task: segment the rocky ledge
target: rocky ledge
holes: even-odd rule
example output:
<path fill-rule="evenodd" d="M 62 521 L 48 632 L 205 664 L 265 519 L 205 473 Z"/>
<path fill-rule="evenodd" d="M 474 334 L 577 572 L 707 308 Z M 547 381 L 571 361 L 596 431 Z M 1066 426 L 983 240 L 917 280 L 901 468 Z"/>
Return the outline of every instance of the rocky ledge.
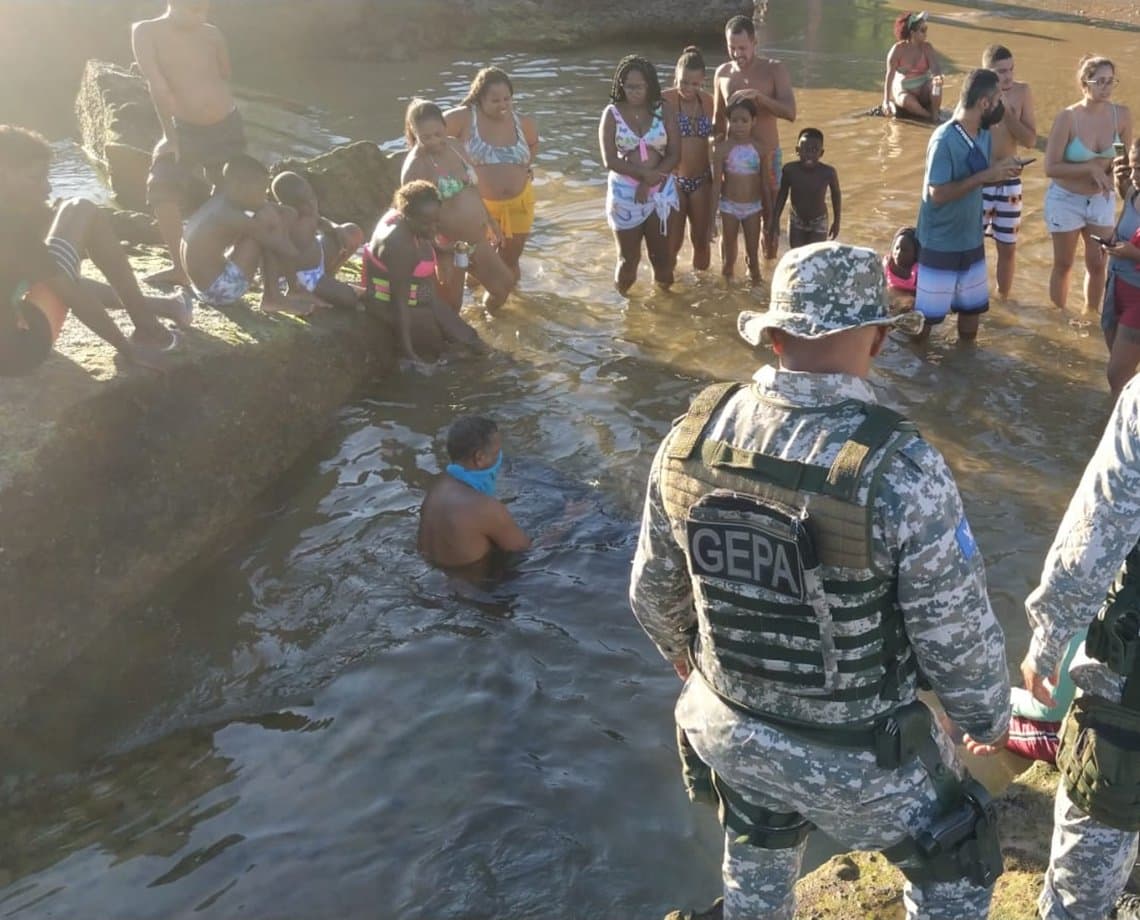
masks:
<path fill-rule="evenodd" d="M 256 495 L 280 477 L 329 425 L 337 412 L 366 381 L 392 368 L 394 360 L 388 328 L 370 316 L 350 311 L 322 311 L 309 321 L 286 316 L 267 317 L 243 305 L 227 313 L 201 308 L 163 375 L 122 367 L 113 350 L 71 318 L 49 362 L 28 378 L 0 379 L 0 422 L 5 434 L 0 460 L 0 608 L 0 725 L 17 721 L 24 704 L 49 682 L 65 681 L 67 665 L 112 618 L 148 598 L 163 581 L 226 538 Z M 132 260 L 141 274 L 160 266 L 156 253 L 139 250 Z"/>

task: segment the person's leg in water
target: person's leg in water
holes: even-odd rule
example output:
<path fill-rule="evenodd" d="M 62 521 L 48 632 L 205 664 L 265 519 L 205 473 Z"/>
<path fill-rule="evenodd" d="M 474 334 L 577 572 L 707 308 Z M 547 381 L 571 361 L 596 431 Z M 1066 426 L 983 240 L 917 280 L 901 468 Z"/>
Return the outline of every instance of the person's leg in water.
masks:
<path fill-rule="evenodd" d="M 1053 263 L 1050 276 L 1049 291 L 1051 302 L 1060 309 L 1066 309 L 1068 297 L 1071 273 L 1076 252 L 1077 243 L 1083 231 L 1079 229 L 1070 231 L 1052 232 L 1053 254 Z"/>
<path fill-rule="evenodd" d="M 516 282 L 516 277 L 489 240 L 481 240 L 474 246 L 470 255 L 470 274 L 481 283 L 486 292 L 482 301 L 483 308 L 493 312 L 503 305 L 514 289 Z"/>
<path fill-rule="evenodd" d="M 680 213 L 675 210 L 670 213 L 664 232 L 657 216 L 652 214 L 643 226 L 646 249 L 653 270 L 654 280 L 658 287 L 667 290 L 674 284 L 676 255 L 670 242 L 670 234 L 675 224 L 682 221 Z"/>
<path fill-rule="evenodd" d="M 704 271 L 709 268 L 711 261 L 711 252 L 710 231 L 713 218 L 712 211 L 712 188 L 711 181 L 706 181 L 695 191 L 688 195 L 688 220 L 691 246 L 693 250 L 692 268 L 697 271 Z"/>
<path fill-rule="evenodd" d="M 433 298 L 429 299 L 412 310 L 414 315 L 422 307 L 433 320 L 441 340 L 441 347 L 447 343 L 454 343 L 478 351 L 485 351 L 486 347 L 473 327 L 445 304 L 440 303 Z"/>
<path fill-rule="evenodd" d="M 732 279 L 734 275 L 738 247 L 737 242 L 741 224 L 740 219 L 721 211 L 721 242 L 722 274 L 725 279 Z"/>
<path fill-rule="evenodd" d="M 685 240 L 685 229 L 690 219 L 690 193 L 678 182 L 678 210 L 675 220 L 671 220 L 669 224 L 669 237 L 670 247 L 675 260 L 678 256 Z"/>
<path fill-rule="evenodd" d="M 516 286 L 521 279 L 521 258 L 530 234 L 517 233 L 511 236 L 505 236 L 497 250 L 500 258 L 510 271 Z"/>
<path fill-rule="evenodd" d="M 758 213 L 745 218 L 740 224 L 743 230 L 745 250 L 745 259 L 752 285 L 757 285 L 761 283 L 762 279 L 759 257 L 759 252 L 762 218 L 762 214 Z"/>
<path fill-rule="evenodd" d="M 1009 299 L 1016 267 L 1016 243 L 995 242 L 997 258 L 996 263 L 996 277 L 999 297 L 1003 300 Z"/>
<path fill-rule="evenodd" d="M 932 112 L 919 98 L 914 92 L 898 89 L 893 94 L 893 101 L 896 107 L 917 118 L 925 120 L 932 120 L 935 116 Z"/>
<path fill-rule="evenodd" d="M 1110 351 L 1106 374 L 1114 400 L 1118 396 L 1123 387 L 1131 380 L 1140 364 L 1140 328 L 1119 325 L 1111 332 L 1105 334 Z"/>
<path fill-rule="evenodd" d="M 172 333 L 157 320 L 161 316 L 173 319 L 180 328 L 189 329 L 192 323 L 192 307 L 185 295 L 157 296 L 144 295 L 134 272 L 105 211 L 88 200 L 73 199 L 63 203 L 58 209 L 48 237 L 64 240 L 81 256 L 85 253 L 103 274 L 122 308 L 126 310 L 134 326 L 132 340 L 143 345 L 165 348 L 172 344 Z"/>
<path fill-rule="evenodd" d="M 1084 257 L 1086 272 L 1084 283 L 1085 307 L 1083 311 L 1087 314 L 1099 314 L 1105 289 L 1107 266 L 1107 256 L 1100 244 L 1090 238 L 1090 234 L 1106 239 L 1111 239 L 1115 232 L 1115 227 L 1090 225 L 1081 230 L 1084 242 Z"/>
<path fill-rule="evenodd" d="M 644 224 L 627 230 L 613 230 L 617 254 L 614 281 L 616 291 L 625 296 L 636 281 L 641 254 L 642 242 L 644 235 Z"/>

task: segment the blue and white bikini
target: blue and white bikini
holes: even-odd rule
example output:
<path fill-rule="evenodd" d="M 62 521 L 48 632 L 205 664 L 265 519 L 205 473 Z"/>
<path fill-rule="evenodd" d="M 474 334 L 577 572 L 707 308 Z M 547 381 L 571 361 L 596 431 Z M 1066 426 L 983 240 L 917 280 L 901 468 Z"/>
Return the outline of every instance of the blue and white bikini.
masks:
<path fill-rule="evenodd" d="M 610 170 L 607 181 L 606 216 L 612 230 L 629 230 L 640 226 L 654 214 L 660 219 L 662 233 L 666 233 L 669 214 L 680 207 L 675 177 L 671 175 L 663 182 L 650 190 L 645 202 L 636 202 L 636 192 L 639 184 L 636 179 Z M 652 123 L 644 135 L 638 135 L 627 123 L 615 105 L 609 105 L 606 112 L 612 112 L 615 123 L 615 142 L 619 155 L 631 160 L 635 150 L 641 162 L 648 161 L 648 150 L 653 149 L 663 156 L 667 147 L 667 133 L 660 105 L 654 110 Z"/>

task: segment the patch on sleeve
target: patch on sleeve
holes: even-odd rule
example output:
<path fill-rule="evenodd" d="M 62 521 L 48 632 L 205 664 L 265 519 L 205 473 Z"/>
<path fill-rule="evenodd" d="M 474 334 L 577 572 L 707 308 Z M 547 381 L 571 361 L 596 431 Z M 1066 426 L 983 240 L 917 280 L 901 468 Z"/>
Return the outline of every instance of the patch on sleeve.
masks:
<path fill-rule="evenodd" d="M 977 545 L 967 520 L 964 516 L 960 521 L 956 529 L 955 534 L 959 548 L 966 560 L 971 560 L 977 551 Z"/>

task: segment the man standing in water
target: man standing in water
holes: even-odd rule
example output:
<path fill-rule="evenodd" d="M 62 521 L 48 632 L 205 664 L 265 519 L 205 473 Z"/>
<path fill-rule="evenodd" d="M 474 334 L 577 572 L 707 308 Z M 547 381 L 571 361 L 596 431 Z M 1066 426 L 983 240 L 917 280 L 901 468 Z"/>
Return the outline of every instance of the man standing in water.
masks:
<path fill-rule="evenodd" d="M 450 426 L 447 436 L 447 450 L 450 462 L 445 471 L 430 488 L 422 506 L 418 538 L 418 549 L 432 564 L 447 568 L 463 567 L 482 561 L 494 552 L 522 552 L 530 547 L 530 539 L 519 527 L 504 504 L 494 497 L 496 482 L 503 461 L 502 442 L 497 426 L 492 420 L 477 416 L 462 416 Z"/>
<path fill-rule="evenodd" d="M 777 196 L 782 168 L 782 155 L 779 137 L 778 118 L 794 122 L 796 118 L 796 104 L 787 68 L 781 61 L 756 57 L 757 45 L 754 21 L 748 17 L 739 14 L 728 21 L 725 30 L 727 48 L 731 61 L 719 66 L 714 76 L 714 134 L 718 140 L 727 136 L 727 104 L 737 98 L 752 99 L 759 111 L 753 129 L 753 136 L 763 149 L 772 153 L 772 172 L 768 178 L 773 202 Z M 762 238 L 765 258 L 775 258 L 778 243 L 778 233 L 771 214 L 763 214 Z"/>
<path fill-rule="evenodd" d="M 994 162 L 1017 156 L 1019 146 L 1033 151 L 1037 143 L 1036 124 L 1032 93 L 1028 84 L 1014 80 L 1014 61 L 1012 52 L 1005 46 L 996 44 L 988 47 L 983 55 L 982 66 L 997 74 L 1005 114 L 1001 121 L 990 128 L 992 140 L 992 158 Z M 983 221 L 985 232 L 995 240 L 997 254 L 996 274 L 999 296 L 1003 301 L 1010 295 L 1015 270 L 1017 237 L 1022 215 L 1022 178 L 1018 175 L 1000 183 L 983 187 Z"/>
<path fill-rule="evenodd" d="M 915 309 L 927 320 L 923 335 L 953 312 L 958 315 L 959 340 L 972 341 L 977 335 L 981 314 L 989 310 L 989 292 L 982 224 L 983 212 L 982 189 L 1019 177 L 1023 164 L 1011 155 L 991 165 L 991 129 L 1005 118 L 997 74 L 982 68 L 967 73 L 953 120 L 936 128 L 929 139 L 917 231 L 920 247 Z"/>
<path fill-rule="evenodd" d="M 147 189 L 148 200 L 169 251 L 173 268 L 151 279 L 156 282 L 189 285 L 181 257 L 182 208 L 191 185 L 205 169 L 207 180 L 215 186 L 228 159 L 245 152 L 246 144 L 242 119 L 236 108 L 229 84 L 231 72 L 227 46 L 221 31 L 207 22 L 210 0 L 170 0 L 164 16 L 138 22 L 132 26 L 132 49 L 146 82 L 164 133 L 155 149 Z"/>
<path fill-rule="evenodd" d="M 821 242 L 790 250 L 775 268 L 769 312 L 740 314 L 739 332 L 754 347 L 768 334 L 780 365 L 762 367 L 749 384 L 718 384 L 704 391 L 666 438 L 653 462 L 631 585 L 631 605 L 644 630 L 685 682 L 675 713 L 691 798 L 718 798 L 725 827 L 724 900 L 705 913 L 677 912 L 670 917 L 791 920 L 795 910 L 794 888 L 809 834 L 816 826 L 845 847 L 880 850 L 904 872 L 907 917 L 943 920 L 985 917 L 1002 862 L 986 793 L 954 762 L 952 741 L 916 695 L 921 674 L 976 753 L 991 753 L 1002 744 L 1011 714 L 1003 635 L 988 601 L 982 557 L 969 529 L 956 485 L 941 455 L 902 416 L 877 404 L 867 377 L 891 327 L 918 325 L 915 313 L 890 317 L 880 257 L 870 249 Z"/>
<path fill-rule="evenodd" d="M 1065 649 L 1074 634 L 1088 625 L 1088 638 L 1072 659 L 1068 672 L 1080 693 L 1070 706 L 1062 727 L 1057 762 L 1062 777 L 1056 793 L 1051 854 L 1037 908 L 1043 920 L 1079 920 L 1110 917 L 1125 920 L 1140 919 L 1140 897 L 1121 894 L 1137 859 L 1140 810 L 1140 646 L 1137 618 L 1140 596 L 1140 378 L 1133 378 L 1122 390 L 1098 446 L 1070 502 L 1044 564 L 1040 584 L 1025 601 L 1032 633 L 1029 648 L 1021 667 L 1025 688 L 1044 704 L 1051 706 Z"/>

